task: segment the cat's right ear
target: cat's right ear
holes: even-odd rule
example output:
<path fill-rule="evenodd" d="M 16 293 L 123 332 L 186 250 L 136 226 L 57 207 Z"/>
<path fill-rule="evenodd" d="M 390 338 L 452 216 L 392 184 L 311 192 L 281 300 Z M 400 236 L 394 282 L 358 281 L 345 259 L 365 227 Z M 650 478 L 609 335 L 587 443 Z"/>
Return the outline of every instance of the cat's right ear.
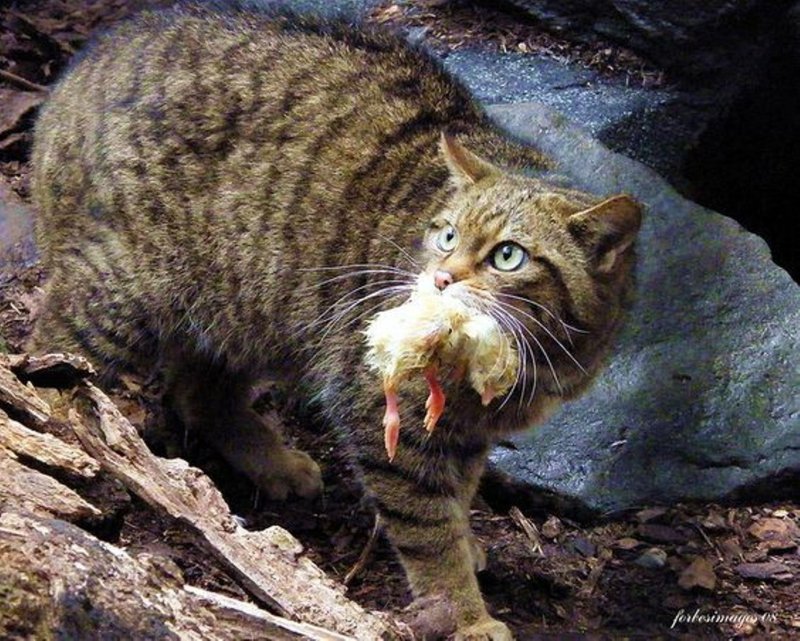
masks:
<path fill-rule="evenodd" d="M 467 187 L 491 175 L 499 174 L 500 170 L 492 164 L 469 150 L 454 138 L 442 131 L 440 142 L 441 150 L 454 181 L 458 187 Z"/>
<path fill-rule="evenodd" d="M 633 243 L 641 226 L 642 212 L 641 206 L 629 195 L 621 194 L 607 199 L 588 209 L 571 215 L 567 221 L 568 229 L 590 254 L 594 267 L 598 272 L 607 273 L 613 271 L 619 259 Z"/>

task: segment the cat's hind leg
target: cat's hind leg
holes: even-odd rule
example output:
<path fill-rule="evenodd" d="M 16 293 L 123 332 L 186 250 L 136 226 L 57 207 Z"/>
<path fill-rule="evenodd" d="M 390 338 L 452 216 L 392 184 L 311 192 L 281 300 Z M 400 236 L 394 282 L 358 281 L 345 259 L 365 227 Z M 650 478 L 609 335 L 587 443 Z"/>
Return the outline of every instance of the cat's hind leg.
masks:
<path fill-rule="evenodd" d="M 307 453 L 286 447 L 277 420 L 262 417 L 251 407 L 250 396 L 252 377 L 246 373 L 232 372 L 222 365 L 216 365 L 204 359 L 182 357 L 169 363 L 167 400 L 186 427 L 208 442 L 236 469 L 245 475 L 271 499 L 284 500 L 291 494 L 306 498 L 317 496 L 322 488 L 321 474 L 318 466 Z"/>

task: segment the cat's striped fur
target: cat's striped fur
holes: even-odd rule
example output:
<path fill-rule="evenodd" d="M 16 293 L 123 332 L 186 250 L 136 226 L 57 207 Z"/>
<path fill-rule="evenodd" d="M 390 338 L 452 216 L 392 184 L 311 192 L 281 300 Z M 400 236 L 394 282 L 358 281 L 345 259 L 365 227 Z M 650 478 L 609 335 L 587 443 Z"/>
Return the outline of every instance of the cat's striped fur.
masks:
<path fill-rule="evenodd" d="M 563 399 L 583 391 L 595 374 L 620 321 L 634 254 L 629 246 L 640 224 L 638 208 L 625 197 L 601 203 L 588 195 L 552 186 L 508 169 L 544 165 L 539 154 L 502 138 L 463 89 L 426 56 L 395 39 L 342 28 L 306 26 L 245 14 L 219 16 L 197 9 L 142 16 L 99 40 L 54 90 L 35 128 L 33 191 L 40 210 L 39 239 L 51 278 L 46 307 L 37 325 L 33 345 L 78 350 L 112 369 L 168 365 L 174 404 L 185 422 L 204 431 L 230 461 L 274 496 L 311 495 L 319 489 L 319 470 L 307 455 L 287 449 L 247 406 L 249 384 L 267 369 L 295 373 L 303 391 L 314 396 L 351 451 L 418 596 L 441 593 L 453 602 L 461 638 L 507 639 L 507 628 L 487 616 L 474 575 L 483 558 L 470 536 L 468 514 L 490 442 L 500 434 L 532 424 Z M 398 305 L 409 294 L 406 286 L 419 271 L 445 267 L 465 286 L 500 301 L 495 309 L 516 319 L 509 329 L 526 341 L 526 377 L 508 400 L 483 408 L 476 393 L 449 382 L 448 410 L 432 437 L 410 426 L 422 424 L 424 386 L 404 386 L 405 426 L 396 460 L 388 462 L 382 446 L 382 385 L 363 363 L 363 326 L 368 310 Z M 531 256 L 523 271 L 503 274 L 489 268 L 485 254 L 510 234 Z M 456 224 L 464 248 L 445 256 L 430 242 L 432 225 Z M 401 286 L 351 307 L 355 301 L 390 286 Z"/>

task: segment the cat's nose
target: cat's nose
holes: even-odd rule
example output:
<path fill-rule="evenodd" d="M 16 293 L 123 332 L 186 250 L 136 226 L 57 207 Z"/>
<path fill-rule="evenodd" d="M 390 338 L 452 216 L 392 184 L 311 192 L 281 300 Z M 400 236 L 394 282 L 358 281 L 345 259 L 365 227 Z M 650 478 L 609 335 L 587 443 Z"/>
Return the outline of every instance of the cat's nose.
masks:
<path fill-rule="evenodd" d="M 434 281 L 436 288 L 442 291 L 454 282 L 454 278 L 451 272 L 441 270 L 437 270 L 434 274 Z"/>

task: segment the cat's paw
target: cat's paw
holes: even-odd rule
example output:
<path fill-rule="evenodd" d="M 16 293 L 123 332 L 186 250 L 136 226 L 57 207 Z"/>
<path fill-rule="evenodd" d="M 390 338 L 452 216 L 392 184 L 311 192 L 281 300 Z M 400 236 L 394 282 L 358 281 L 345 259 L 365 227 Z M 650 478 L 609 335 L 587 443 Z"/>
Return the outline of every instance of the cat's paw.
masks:
<path fill-rule="evenodd" d="M 416 598 L 405 610 L 402 616 L 403 621 L 412 629 L 415 639 L 422 641 L 435 641 L 450 638 L 457 628 L 457 621 L 456 608 L 450 600 L 440 594 Z"/>
<path fill-rule="evenodd" d="M 505 624 L 498 620 L 488 617 L 480 620 L 476 623 L 463 628 L 457 629 L 453 637 L 453 641 L 515 641 L 510 629 Z"/>
<path fill-rule="evenodd" d="M 259 474 L 256 484 L 271 500 L 286 500 L 289 495 L 293 494 L 302 498 L 313 498 L 321 493 L 323 486 L 320 468 L 316 462 L 306 453 L 298 450 L 285 449 L 280 456 L 270 457 L 268 469 Z"/>

